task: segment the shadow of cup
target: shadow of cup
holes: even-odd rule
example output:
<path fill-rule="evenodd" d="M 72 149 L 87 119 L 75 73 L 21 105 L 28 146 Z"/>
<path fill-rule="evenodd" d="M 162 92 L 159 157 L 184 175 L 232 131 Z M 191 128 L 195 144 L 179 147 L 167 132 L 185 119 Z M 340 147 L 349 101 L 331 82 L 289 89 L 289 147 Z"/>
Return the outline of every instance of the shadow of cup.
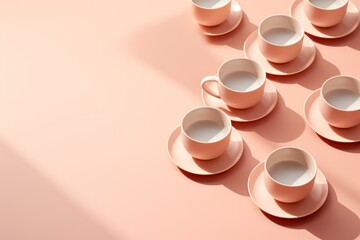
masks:
<path fill-rule="evenodd" d="M 309 68 L 300 73 L 288 76 L 277 76 L 268 74 L 268 78 L 274 81 L 280 82 L 284 84 L 298 84 L 308 89 L 315 90 L 321 87 L 324 81 L 331 77 L 335 75 L 339 75 L 340 73 L 339 69 L 333 64 L 323 58 L 321 53 L 316 47 L 316 56 L 313 63 L 309 67 Z"/>
<path fill-rule="evenodd" d="M 223 185 L 227 188 L 234 192 L 243 196 L 249 196 L 247 188 L 247 180 L 253 168 L 258 164 L 258 160 L 255 159 L 252 155 L 249 147 L 244 140 L 244 150 L 242 155 L 239 161 L 230 169 L 222 173 L 214 175 L 206 176 L 192 174 L 180 169 L 180 170 L 185 176 L 191 180 L 201 184 L 210 185 Z"/>
<path fill-rule="evenodd" d="M 233 123 L 233 126 L 237 129 L 243 131 L 251 132 L 255 132 L 259 135 L 272 142 L 284 143 L 293 140 L 297 138 L 302 134 L 305 129 L 305 123 L 303 119 L 299 114 L 287 107 L 282 97 L 278 92 L 278 100 L 277 104 L 272 112 L 267 116 L 259 120 L 253 122 L 241 123 Z"/>
<path fill-rule="evenodd" d="M 355 213 L 338 201 L 335 190 L 329 182 L 329 191 L 328 197 L 323 206 L 315 213 L 306 217 L 298 219 L 284 219 L 275 217 L 263 212 L 263 213 L 268 219 L 277 224 L 287 228 L 298 229 L 305 229 L 316 237 L 323 239 L 336 240 L 340 239 L 345 240 L 352 240 L 357 238 L 360 234 L 360 219 Z"/>
<path fill-rule="evenodd" d="M 206 39 L 209 43 L 217 45 L 226 45 L 232 48 L 239 50 L 243 50 L 243 46 L 245 41 L 249 35 L 257 29 L 257 26 L 249 21 L 249 19 L 245 12 L 243 12 L 243 16 L 241 22 L 237 28 L 236 28 L 231 32 L 227 34 L 219 36 L 206 36 Z"/>

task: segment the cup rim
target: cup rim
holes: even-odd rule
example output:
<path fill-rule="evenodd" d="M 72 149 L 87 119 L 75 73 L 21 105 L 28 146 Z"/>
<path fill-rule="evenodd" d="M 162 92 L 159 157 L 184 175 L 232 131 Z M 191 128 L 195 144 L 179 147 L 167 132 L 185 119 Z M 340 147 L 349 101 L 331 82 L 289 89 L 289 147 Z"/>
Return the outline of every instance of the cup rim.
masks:
<path fill-rule="evenodd" d="M 274 182 L 282 186 L 292 188 L 296 188 L 304 186 L 308 184 L 315 178 L 316 178 L 318 168 L 316 160 L 309 152 L 301 148 L 292 146 L 284 146 L 286 147 L 281 147 L 274 150 L 270 153 L 268 155 L 264 162 L 264 171 L 269 178 Z M 267 162 L 270 156 L 274 153 L 281 150 L 285 150 L 283 149 L 294 149 L 299 150 L 310 156 L 313 161 L 315 165 L 315 172 L 309 181 L 299 185 L 290 185 L 282 183 L 274 179 L 270 174 L 267 169 Z"/>
<path fill-rule="evenodd" d="M 238 93 L 251 93 L 256 91 L 260 88 L 265 84 L 267 79 L 266 74 L 266 72 L 262 66 L 262 65 L 255 61 L 247 58 L 231 58 L 222 63 L 219 68 L 217 73 L 218 81 L 223 87 L 230 91 Z M 256 65 L 260 68 L 264 76 L 265 77 L 261 78 L 261 84 L 255 88 L 248 91 L 241 91 L 234 89 L 230 88 L 223 83 L 222 80 L 219 75 L 220 71 L 224 66 L 226 64 L 232 61 L 236 61 L 234 60 L 244 60 Z M 258 78 L 260 78 L 259 76 Z"/>
<path fill-rule="evenodd" d="M 221 111 L 221 110 L 214 107 L 206 106 L 202 106 L 200 107 L 196 107 L 188 111 L 182 118 L 180 126 L 181 127 L 181 131 L 186 137 L 192 141 L 203 144 L 212 144 L 217 143 L 223 141 L 230 133 L 231 135 L 232 128 L 232 124 L 230 119 L 225 112 Z M 229 126 L 229 129 L 224 136 L 220 139 L 216 141 L 207 142 L 203 141 L 197 140 L 189 136 L 186 132 L 183 126 L 183 122 L 186 116 L 190 113 L 200 109 L 211 109 L 215 110 L 224 116 L 225 116 L 226 121 L 228 126 Z"/>
<path fill-rule="evenodd" d="M 296 18 L 289 15 L 283 14 L 273 14 L 263 19 L 260 23 L 258 27 L 258 36 L 260 36 L 262 40 L 269 44 L 274 46 L 285 47 L 292 46 L 297 44 L 303 40 L 305 34 L 305 30 L 304 27 Z M 300 38 L 296 41 L 295 42 L 290 44 L 284 45 L 273 43 L 264 38 L 260 30 L 262 25 L 264 21 L 270 19 L 268 18 L 279 17 L 277 16 L 281 16 L 289 18 L 296 22 L 300 26 L 301 30 L 302 30 L 300 34 Z"/>
<path fill-rule="evenodd" d="M 355 112 L 360 111 L 360 107 L 356 109 L 349 109 L 351 110 L 346 109 L 342 109 L 335 106 L 329 103 L 325 97 L 323 93 L 324 89 L 324 86 L 329 82 L 337 78 L 344 78 L 342 77 L 354 79 L 360 82 L 360 79 L 357 78 L 352 76 L 346 75 L 338 75 L 331 77 L 325 81 L 322 85 L 320 89 L 320 94 L 321 98 L 325 104 L 331 108 L 335 109 L 339 111 L 346 112 Z"/>
<path fill-rule="evenodd" d="M 222 8 L 229 4 L 232 0 L 226 0 L 226 3 L 218 7 L 212 7 L 210 8 L 202 6 L 194 2 L 194 0 L 192 0 L 192 4 L 199 8 L 206 10 L 214 10 Z"/>
<path fill-rule="evenodd" d="M 345 0 L 343 4 L 340 6 L 336 8 L 333 8 L 329 9 L 318 6 L 314 4 L 309 0 L 304 0 L 306 1 L 313 7 L 320 10 L 331 11 L 337 10 L 342 8 L 348 4 L 349 0 Z M 342 2 L 341 0 L 340 2 Z"/>

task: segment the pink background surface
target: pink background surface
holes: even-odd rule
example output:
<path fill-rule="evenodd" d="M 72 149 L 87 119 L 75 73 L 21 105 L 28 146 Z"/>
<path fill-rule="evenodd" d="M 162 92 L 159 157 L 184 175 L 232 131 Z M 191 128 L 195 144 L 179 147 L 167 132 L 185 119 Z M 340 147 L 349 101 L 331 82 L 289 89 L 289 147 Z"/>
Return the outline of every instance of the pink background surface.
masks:
<path fill-rule="evenodd" d="M 165 146 L 169 133 L 179 125 L 182 117 L 188 110 L 202 104 L 200 93 L 200 79 L 206 75 L 215 74 L 219 65 L 226 59 L 243 56 L 243 42 L 265 16 L 278 13 L 288 13 L 291 1 L 239 1 L 246 15 L 239 27 L 227 36 L 211 38 L 203 36 L 192 19 L 189 1 L 174 1 L 56 0 L 52 1 L 38 0 L 28 1 L 14 0 L 0 2 L 0 239 L 8 240 L 121 239 L 264 239 L 357 239 L 360 233 L 360 144 L 336 144 L 322 139 L 304 123 L 302 108 L 306 97 L 329 77 L 340 73 L 360 77 L 360 28 L 350 36 L 336 40 L 318 40 L 316 61 L 307 71 L 290 77 L 272 77 L 279 94 L 279 103 L 268 117 L 254 123 L 234 124 L 245 140 L 245 154 L 232 169 L 223 174 L 207 177 L 195 176 L 179 170 L 168 158 Z M 329 182 L 329 196 L 324 206 L 311 216 L 295 221 L 276 219 L 261 212 L 252 202 L 247 191 L 246 182 L 251 169 L 274 149 L 286 145 L 301 147 L 312 153 Z M 360 0 L 353 1 L 360 8 Z"/>

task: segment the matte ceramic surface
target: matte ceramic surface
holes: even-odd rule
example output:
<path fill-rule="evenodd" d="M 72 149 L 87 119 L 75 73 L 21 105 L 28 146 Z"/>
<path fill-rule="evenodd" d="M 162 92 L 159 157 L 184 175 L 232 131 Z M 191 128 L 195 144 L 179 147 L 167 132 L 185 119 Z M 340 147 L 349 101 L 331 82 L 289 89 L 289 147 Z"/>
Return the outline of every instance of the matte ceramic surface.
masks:
<path fill-rule="evenodd" d="M 234 0 L 233 0 L 231 6 L 231 10 L 227 19 L 222 23 L 218 25 L 210 27 L 199 25 L 199 26 L 204 34 L 210 36 L 218 36 L 226 34 L 234 30 L 240 23 L 242 19 L 243 13 L 240 5 Z"/>
<path fill-rule="evenodd" d="M 181 122 L 181 139 L 185 149 L 194 157 L 199 159 L 206 160 L 215 158 L 223 154 L 226 150 L 230 141 L 232 128 L 230 118 L 222 111 L 212 107 L 199 107 L 189 111 L 183 118 Z"/>
<path fill-rule="evenodd" d="M 268 80 L 266 82 L 264 93 L 262 98 L 259 103 L 252 107 L 247 109 L 236 109 L 228 107 L 221 99 L 214 97 L 202 90 L 202 99 L 204 103 L 209 106 L 215 107 L 225 112 L 229 117 L 231 121 L 238 122 L 246 122 L 255 121 L 262 118 L 266 116 L 273 110 L 276 105 L 278 97 L 277 92 L 274 85 Z M 214 83 L 208 87 L 217 88 L 216 84 Z"/>
<path fill-rule="evenodd" d="M 354 127 L 360 124 L 360 80 L 356 78 L 350 76 L 339 75 L 330 78 L 323 83 L 320 94 L 321 95 L 320 102 L 320 111 L 326 121 L 331 125 L 335 127 L 342 128 L 347 128 Z"/>
<path fill-rule="evenodd" d="M 244 58 L 234 58 L 236 59 L 231 59 L 223 63 L 218 70 L 217 75 L 204 77 L 201 81 L 201 86 L 204 91 L 211 95 L 220 99 L 221 98 L 229 107 L 240 109 L 245 109 L 253 106 L 260 101 L 264 92 L 266 81 L 266 74 L 262 66 L 258 63 L 250 59 Z M 209 88 L 208 85 L 214 82 L 217 84 L 217 88 Z"/>
<path fill-rule="evenodd" d="M 304 0 L 303 5 L 304 3 L 304 10 L 305 14 L 311 23 L 316 26 L 321 27 L 331 27 L 341 22 L 347 11 L 348 4 L 349 0 L 319 0 L 313 1 L 315 0 Z"/>
<path fill-rule="evenodd" d="M 286 15 L 273 15 L 264 19 L 260 24 L 258 30 L 258 37 L 257 41 L 261 52 L 265 57 L 268 61 L 275 63 L 284 63 L 289 62 L 295 59 L 299 54 L 302 48 L 303 41 L 304 37 L 304 29 L 301 23 L 296 19 L 290 16 Z"/>
<path fill-rule="evenodd" d="M 291 5 L 290 12 L 291 16 L 297 18 L 303 25 L 306 33 L 320 38 L 331 39 L 336 38 L 340 38 L 350 34 L 357 28 L 360 22 L 360 15 L 358 9 L 355 4 L 350 1 L 348 5 L 347 11 L 344 17 L 341 22 L 336 25 L 332 27 L 326 28 L 322 28 L 314 26 L 307 18 L 304 12 L 303 0 L 294 0 Z"/>
<path fill-rule="evenodd" d="M 206 161 L 195 159 L 186 151 L 184 147 L 180 138 L 180 127 L 177 127 L 171 134 L 168 140 L 167 145 L 167 149 L 170 160 L 183 170 L 194 174 L 203 175 L 211 175 L 220 173 L 225 171 L 229 169 L 236 164 L 239 160 L 242 154 L 243 150 L 243 142 L 242 138 L 236 129 L 232 128 L 231 138 L 230 143 L 225 153 L 217 158 L 212 160 Z"/>
<path fill-rule="evenodd" d="M 208 1 L 194 0 L 192 2 L 192 6 L 193 14 L 196 20 L 200 25 L 207 26 L 209 27 L 218 25 L 224 22 L 228 17 L 230 13 L 231 7 L 231 0 Z M 216 4 L 212 5 L 208 3 L 215 3 L 217 2 L 221 4 Z"/>
<path fill-rule="evenodd" d="M 294 147 L 282 147 L 271 152 L 265 161 L 265 172 L 264 179 L 267 190 L 273 197 L 275 199 L 282 202 L 291 203 L 303 200 L 312 191 L 317 173 L 317 166 L 316 161 L 312 155 L 306 151 L 302 149 Z"/>
<path fill-rule="evenodd" d="M 320 111 L 319 107 L 320 93 L 320 88 L 312 93 L 310 95 L 307 99 L 304 105 L 304 112 L 305 118 L 309 126 L 318 134 L 323 137 L 332 141 L 346 143 L 356 142 L 360 142 L 360 125 L 352 128 L 344 129 L 337 128 L 331 127 L 323 117 Z"/>
<path fill-rule="evenodd" d="M 255 31 L 248 37 L 244 44 L 244 52 L 247 57 L 256 61 L 260 63 L 268 74 L 277 75 L 290 75 L 298 73 L 308 68 L 313 62 L 315 58 L 316 54 L 316 49 L 314 44 L 309 37 L 308 38 L 305 34 L 304 39 L 303 46 L 300 53 L 297 58 L 290 62 L 282 64 L 277 64 L 269 62 L 262 54 L 259 49 L 257 41 L 257 36 L 259 32 Z"/>
<path fill-rule="evenodd" d="M 304 217 L 309 215 L 313 213 L 319 209 L 324 203 L 328 195 L 328 184 L 326 179 L 323 173 L 319 169 L 316 177 L 314 186 L 310 194 L 306 198 L 301 201 L 294 203 L 284 203 L 277 201 L 271 196 L 266 187 L 264 181 L 264 162 L 261 162 L 253 169 L 249 177 L 248 182 L 248 188 L 249 194 L 253 202 L 263 211 L 267 213 L 276 217 L 282 218 L 286 218 L 291 219 Z"/>

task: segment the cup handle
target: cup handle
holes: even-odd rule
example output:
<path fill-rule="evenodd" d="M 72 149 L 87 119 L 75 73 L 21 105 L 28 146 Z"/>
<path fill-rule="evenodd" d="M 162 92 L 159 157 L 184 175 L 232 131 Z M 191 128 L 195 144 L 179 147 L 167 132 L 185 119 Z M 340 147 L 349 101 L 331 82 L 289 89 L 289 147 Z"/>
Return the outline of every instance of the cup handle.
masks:
<path fill-rule="evenodd" d="M 220 99 L 220 95 L 218 89 L 215 90 L 211 88 L 210 89 L 207 83 L 212 82 L 216 82 L 218 85 L 219 78 L 216 76 L 205 76 L 201 81 L 201 86 L 203 90 L 212 96 Z"/>

